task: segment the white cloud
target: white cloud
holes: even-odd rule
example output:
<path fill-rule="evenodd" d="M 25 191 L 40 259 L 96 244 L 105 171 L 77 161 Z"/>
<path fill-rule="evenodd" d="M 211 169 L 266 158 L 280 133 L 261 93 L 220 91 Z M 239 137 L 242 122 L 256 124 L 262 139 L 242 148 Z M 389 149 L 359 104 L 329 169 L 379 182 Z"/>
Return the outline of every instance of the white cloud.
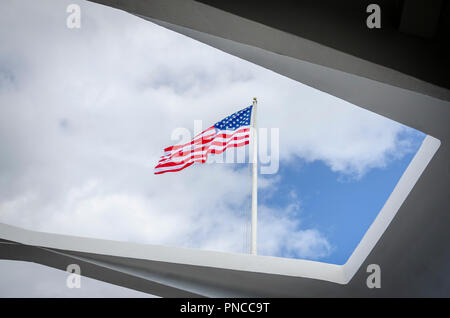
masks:
<path fill-rule="evenodd" d="M 0 54 L 0 186 L 6 190 L 0 193 L 0 221 L 39 230 L 113 239 L 241 252 L 249 203 L 250 178 L 241 170 L 235 171 L 224 165 L 193 166 L 180 173 L 155 176 L 152 170 L 164 147 L 173 143 L 169 138 L 175 127 L 192 128 L 195 118 L 211 124 L 250 103 L 253 96 L 259 97 L 259 122 L 262 127 L 280 127 L 280 159 L 292 161 L 298 156 L 310 161 L 322 159 L 333 171 L 360 177 L 370 169 L 385 166 L 392 156 L 401 156 L 408 151 L 408 141 L 400 138 L 403 126 L 190 39 L 123 12 L 81 1 L 82 29 L 66 29 L 66 5 L 74 1 L 46 1 L 33 2 L 13 0 L 1 3 L 0 36 L 3 45 Z M 260 248 L 262 253 L 319 259 L 331 253 L 332 245 L 317 229 L 305 229 L 295 213 L 301 206 L 295 194 L 283 209 L 289 213 L 283 215 L 261 205 Z M 269 188 L 280 179 L 262 181 L 259 186 Z"/>

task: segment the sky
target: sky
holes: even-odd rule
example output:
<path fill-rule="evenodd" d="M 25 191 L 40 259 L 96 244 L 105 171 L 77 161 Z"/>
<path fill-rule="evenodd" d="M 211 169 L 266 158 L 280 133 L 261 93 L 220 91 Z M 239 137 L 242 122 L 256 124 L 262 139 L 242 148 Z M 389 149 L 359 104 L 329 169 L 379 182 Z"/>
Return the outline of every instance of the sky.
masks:
<path fill-rule="evenodd" d="M 344 264 L 382 207 L 424 139 L 424 134 L 263 68 L 124 12 L 84 1 L 41 0 L 37 1 L 3 0 L 0 4 L 0 194 L 0 222 L 33 230 L 124 241 L 196 248 L 245 254 L 249 247 L 250 171 L 247 164 L 196 164 L 178 173 L 154 175 L 153 168 L 166 147 L 177 142 L 171 138 L 178 128 L 194 132 L 194 120 L 202 120 L 204 130 L 227 116 L 251 104 L 253 96 L 258 96 L 258 127 L 277 130 L 279 138 L 271 135 L 276 144 L 267 150 L 275 159 L 279 149 L 278 170 L 271 174 L 261 174 L 259 180 L 258 254 L 306 259 L 338 264 Z M 23 295 L 34 297 L 51 297 L 61 288 L 63 272 L 24 263 L 17 267 L 6 261 L 0 261 L 0 296 Z M 93 281 L 82 295 L 103 295 L 138 296 L 134 291 Z M 78 3 L 81 9 L 81 29 L 69 29 L 66 25 L 67 5 Z M 46 271 L 44 289 L 42 278 L 34 273 Z M 14 289 L 10 288 L 12 276 L 17 279 Z M 76 295 L 65 290 L 60 296 Z M 20 279 L 25 273 L 35 279 Z"/>

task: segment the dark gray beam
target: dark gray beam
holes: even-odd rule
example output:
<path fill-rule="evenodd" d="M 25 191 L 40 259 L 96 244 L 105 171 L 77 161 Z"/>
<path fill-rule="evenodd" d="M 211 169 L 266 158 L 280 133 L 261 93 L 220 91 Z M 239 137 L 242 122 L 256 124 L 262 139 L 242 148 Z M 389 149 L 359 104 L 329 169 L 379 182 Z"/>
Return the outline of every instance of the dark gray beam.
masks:
<path fill-rule="evenodd" d="M 31 262 L 54 268 L 58 270 L 66 271 L 68 265 L 73 264 L 79 265 L 82 271 L 81 276 L 87 277 L 102 281 L 119 286 L 162 297 L 200 297 L 200 295 L 150 280 L 136 274 L 131 273 L 127 273 L 107 263 L 93 262 L 88 259 L 81 259 L 61 251 L 14 243 L 6 244 L 0 244 L 0 259 L 6 260 Z"/>

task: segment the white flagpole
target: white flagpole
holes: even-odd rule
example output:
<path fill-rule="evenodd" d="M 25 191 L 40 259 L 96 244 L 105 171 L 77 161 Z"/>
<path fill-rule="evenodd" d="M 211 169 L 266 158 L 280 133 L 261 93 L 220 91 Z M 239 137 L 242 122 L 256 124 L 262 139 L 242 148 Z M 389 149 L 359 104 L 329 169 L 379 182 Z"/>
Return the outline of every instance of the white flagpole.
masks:
<path fill-rule="evenodd" d="M 258 152 L 257 147 L 258 144 L 257 139 L 257 123 L 256 119 L 257 111 L 257 101 L 256 96 L 253 100 L 252 115 L 251 117 L 252 121 L 252 128 L 253 150 L 253 156 L 252 160 L 253 164 L 252 175 L 252 199 L 251 236 L 251 255 L 257 255 L 257 171 Z"/>

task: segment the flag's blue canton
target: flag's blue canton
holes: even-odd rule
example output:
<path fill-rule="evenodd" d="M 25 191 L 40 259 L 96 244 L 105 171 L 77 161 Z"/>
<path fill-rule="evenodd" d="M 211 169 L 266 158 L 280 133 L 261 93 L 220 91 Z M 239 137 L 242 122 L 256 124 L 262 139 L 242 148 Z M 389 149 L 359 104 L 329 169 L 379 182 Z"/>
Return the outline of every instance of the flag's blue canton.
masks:
<path fill-rule="evenodd" d="M 253 105 L 251 105 L 233 114 L 218 122 L 214 125 L 214 127 L 220 130 L 235 130 L 241 127 L 242 126 L 250 125 L 251 117 L 251 113 Z"/>

